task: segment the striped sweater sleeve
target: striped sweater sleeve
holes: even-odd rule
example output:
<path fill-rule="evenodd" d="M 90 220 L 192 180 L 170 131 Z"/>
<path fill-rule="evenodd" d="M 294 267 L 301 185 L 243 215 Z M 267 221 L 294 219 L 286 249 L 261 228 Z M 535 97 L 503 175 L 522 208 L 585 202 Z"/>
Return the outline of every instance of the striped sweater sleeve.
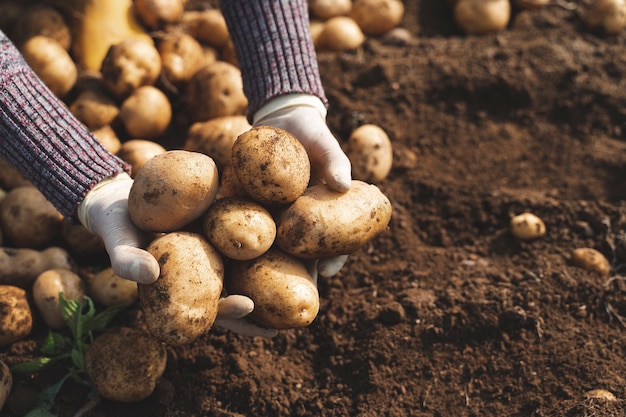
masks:
<path fill-rule="evenodd" d="M 129 166 L 106 150 L 88 130 L 85 126 L 76 119 L 62 102 L 48 89 L 27 64 L 13 43 L 0 30 L 0 156 L 6 160 L 35 185 L 56 208 L 71 222 L 76 221 L 76 208 L 90 189 L 101 180 L 121 172 L 129 172 Z"/>
<path fill-rule="evenodd" d="M 251 120 L 253 114 L 272 98 L 289 93 L 302 93 L 315 95 L 327 103 L 319 73 L 317 58 L 310 32 L 307 0 L 221 0 L 220 6 L 228 26 L 242 74 L 244 90 L 249 102 L 248 117 Z"/>

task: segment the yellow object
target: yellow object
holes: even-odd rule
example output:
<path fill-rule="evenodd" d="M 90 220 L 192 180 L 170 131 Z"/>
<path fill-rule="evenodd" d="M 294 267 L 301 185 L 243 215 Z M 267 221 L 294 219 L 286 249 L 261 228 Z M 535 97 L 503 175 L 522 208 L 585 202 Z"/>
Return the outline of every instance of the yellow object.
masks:
<path fill-rule="evenodd" d="M 152 42 L 150 36 L 134 15 L 132 0 L 86 0 L 82 6 L 80 15 L 77 19 L 75 27 L 75 36 L 72 51 L 79 66 L 87 70 L 99 71 L 104 57 L 111 46 L 129 37 L 144 37 Z"/>

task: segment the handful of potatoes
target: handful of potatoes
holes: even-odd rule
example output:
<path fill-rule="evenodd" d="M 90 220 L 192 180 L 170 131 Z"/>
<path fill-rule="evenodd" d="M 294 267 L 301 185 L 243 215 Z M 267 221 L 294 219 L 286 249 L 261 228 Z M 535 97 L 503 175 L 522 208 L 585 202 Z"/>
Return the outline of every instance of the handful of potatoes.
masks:
<path fill-rule="evenodd" d="M 267 126 L 252 127 L 238 136 L 232 146 L 231 161 L 221 172 L 231 171 L 230 181 L 237 182 L 238 195 L 220 195 L 215 164 L 209 156 L 191 151 L 170 151 L 155 157 L 136 173 L 135 182 L 129 196 L 129 208 L 132 220 L 142 230 L 165 233 L 148 247 L 161 266 L 161 275 L 155 284 L 139 285 L 139 299 L 152 334 L 170 344 L 188 343 L 210 328 L 216 318 L 218 301 L 223 287 L 230 294 L 244 294 L 254 301 L 256 307 L 249 318 L 260 326 L 278 329 L 305 327 L 311 324 L 319 312 L 319 296 L 314 278 L 308 271 L 306 261 L 354 253 L 387 228 L 392 212 L 391 203 L 376 185 L 353 179 L 351 190 L 345 193 L 334 192 L 324 185 L 310 185 L 311 166 L 306 151 L 298 139 L 284 130 Z"/>

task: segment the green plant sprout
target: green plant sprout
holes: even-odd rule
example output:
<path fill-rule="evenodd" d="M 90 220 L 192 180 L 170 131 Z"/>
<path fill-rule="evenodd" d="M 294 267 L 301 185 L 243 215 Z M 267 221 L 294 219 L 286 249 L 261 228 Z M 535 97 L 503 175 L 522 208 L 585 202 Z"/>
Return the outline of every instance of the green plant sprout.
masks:
<path fill-rule="evenodd" d="M 53 412 L 55 398 L 66 381 L 71 378 L 78 383 L 92 388 L 86 376 L 84 365 L 84 353 L 93 341 L 93 332 L 103 330 L 116 315 L 128 306 L 123 304 L 110 306 L 97 314 L 93 300 L 85 295 L 81 301 L 66 299 L 61 291 L 59 295 L 59 304 L 62 315 L 70 331 L 70 336 L 58 331 L 50 330 L 40 349 L 44 356 L 33 360 L 15 365 L 11 367 L 11 372 L 25 374 L 39 372 L 59 362 L 67 362 L 67 373 L 53 385 L 42 391 L 39 395 L 39 404 L 24 417 L 56 417 Z M 91 389 L 91 404 L 97 402 L 95 390 Z"/>

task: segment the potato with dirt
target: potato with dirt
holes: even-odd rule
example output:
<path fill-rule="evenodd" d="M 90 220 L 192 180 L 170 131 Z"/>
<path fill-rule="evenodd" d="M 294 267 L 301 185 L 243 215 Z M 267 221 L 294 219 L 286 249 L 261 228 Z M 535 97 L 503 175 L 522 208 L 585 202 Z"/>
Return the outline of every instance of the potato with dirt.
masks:
<path fill-rule="evenodd" d="M 31 332 L 33 325 L 33 319 L 32 312 L 28 298 L 29 296 L 25 289 L 10 285 L 0 285 L 0 347 L 8 345 L 16 341 L 26 338 Z"/>
<path fill-rule="evenodd" d="M 356 128 L 350 135 L 347 142 L 345 151 L 351 163 L 353 179 L 374 183 L 380 183 L 387 177 L 391 170 L 393 163 L 393 150 L 391 142 L 388 135 L 380 126 L 373 124 L 365 124 Z"/>
<path fill-rule="evenodd" d="M 267 126 L 257 126 L 241 134 L 233 144 L 231 157 L 233 169 L 242 186 L 251 198 L 263 204 L 287 204 L 292 202 L 301 195 L 309 184 L 311 167 L 307 152 L 296 137 L 283 129 Z"/>
<path fill-rule="evenodd" d="M 134 178 L 139 170 L 144 166 L 146 162 L 156 156 L 167 152 L 167 149 L 162 145 L 154 140 L 144 139 L 130 139 L 122 143 L 116 154 L 119 157 L 124 161 L 131 165 L 131 176 Z"/>
<path fill-rule="evenodd" d="M 11 246 L 22 248 L 42 249 L 54 243 L 56 239 L 60 237 L 62 227 L 64 220 L 61 214 L 45 197 L 38 189 L 32 186 L 25 186 L 11 189 L 0 202 L 0 223 L 4 237 Z"/>
<path fill-rule="evenodd" d="M 219 299 L 222 292 L 224 276 L 224 266 L 220 253 L 199 234 L 188 232 L 172 232 L 161 236 L 151 242 L 147 249 L 158 261 L 161 269 L 159 278 L 152 284 L 138 284 L 138 298 L 148 330 L 158 340 L 172 346 L 189 344 L 210 330 L 217 316 Z"/>
<path fill-rule="evenodd" d="M 117 327 L 110 329 L 96 337 L 86 350 L 84 361 L 86 374 L 96 390 L 102 397 L 113 401 L 124 402 L 139 402 L 152 394 L 166 367 L 167 361 L 167 352 L 164 345 L 142 330 L 129 327 Z"/>
<path fill-rule="evenodd" d="M 402 21 L 404 14 L 404 3 L 400 0 L 353 0 L 351 9 L 349 15 L 359 26 L 365 35 L 374 36 L 380 36 L 399 25 Z"/>
<path fill-rule="evenodd" d="M 219 189 L 218 171 L 216 165 L 210 157 L 201 153 L 178 150 L 172 150 L 156 156 L 146 162 L 144 166 L 137 172 L 128 197 L 128 206 L 130 218 L 139 229 L 152 232 L 169 232 L 179 230 L 199 218 L 214 201 Z"/>
<path fill-rule="evenodd" d="M 88 280 L 86 292 L 94 301 L 104 306 L 123 305 L 127 306 L 135 303 L 138 298 L 137 282 L 122 278 L 116 274 L 110 266 L 96 273 L 96 274 Z"/>
<path fill-rule="evenodd" d="M 53 246 L 42 250 L 38 250 L 26 248 L 0 247 L 0 285 L 11 285 L 23 288 L 30 288 L 38 276 L 45 271 L 50 269 L 61 268 L 75 270 L 75 261 L 66 249 L 61 247 Z"/>
<path fill-rule="evenodd" d="M 59 9 L 50 5 L 41 3 L 39 4 L 35 3 L 28 6 L 17 17 L 14 24 L 14 29 L 10 32 L 10 36 L 14 43 L 18 45 L 24 42 L 34 36 L 44 36 L 56 40 L 61 47 L 67 51 L 69 51 L 72 41 L 72 35 L 70 29 L 64 16 Z"/>
<path fill-rule="evenodd" d="M 276 235 L 276 225 L 270 212 L 262 205 L 248 198 L 236 197 L 226 197 L 218 200 L 209 207 L 203 218 L 203 231 L 209 242 L 213 244 L 223 255 L 231 259 L 240 260 L 246 260 L 256 258 L 269 250 L 273 243 Z"/>
<path fill-rule="evenodd" d="M 287 253 L 305 259 L 329 258 L 342 255 L 348 255 L 358 250 L 378 235 L 386 230 L 391 219 L 392 211 L 391 202 L 376 185 L 353 179 L 349 192 L 341 193 L 331 190 L 325 185 L 315 185 L 310 187 L 294 202 L 281 212 L 277 219 L 277 229 L 276 244 Z"/>
<path fill-rule="evenodd" d="M 137 137 L 149 140 L 156 140 L 164 134 L 170 125 L 172 117 L 172 106 L 166 94 L 160 89 L 151 85 L 143 85 L 131 92 L 129 96 L 124 99 L 120 106 L 119 113 L 119 119 L 129 137 Z"/>
<path fill-rule="evenodd" d="M 35 281 L 32 288 L 32 294 L 35 305 L 45 323 L 52 329 L 60 329 L 65 328 L 67 324 L 62 314 L 60 306 L 60 292 L 68 300 L 82 301 L 86 291 L 86 284 L 76 272 L 67 269 L 58 268 L 45 271 L 38 276 Z"/>
<path fill-rule="evenodd" d="M 277 248 L 272 248 L 261 256 L 247 261 L 235 261 L 230 263 L 225 278 L 225 283 L 228 293 L 245 295 L 254 301 L 255 307 L 249 318 L 260 325 L 269 328 L 280 330 L 307 327 L 315 320 L 319 311 L 319 294 L 315 283 L 302 260 L 286 253 Z"/>
<path fill-rule="evenodd" d="M 204 54 L 204 47 L 192 36 L 181 31 L 175 31 L 162 35 L 157 42 L 157 48 L 161 57 L 163 78 L 165 86 L 177 93 L 183 89 L 196 72 L 202 68 L 206 62 Z"/>

